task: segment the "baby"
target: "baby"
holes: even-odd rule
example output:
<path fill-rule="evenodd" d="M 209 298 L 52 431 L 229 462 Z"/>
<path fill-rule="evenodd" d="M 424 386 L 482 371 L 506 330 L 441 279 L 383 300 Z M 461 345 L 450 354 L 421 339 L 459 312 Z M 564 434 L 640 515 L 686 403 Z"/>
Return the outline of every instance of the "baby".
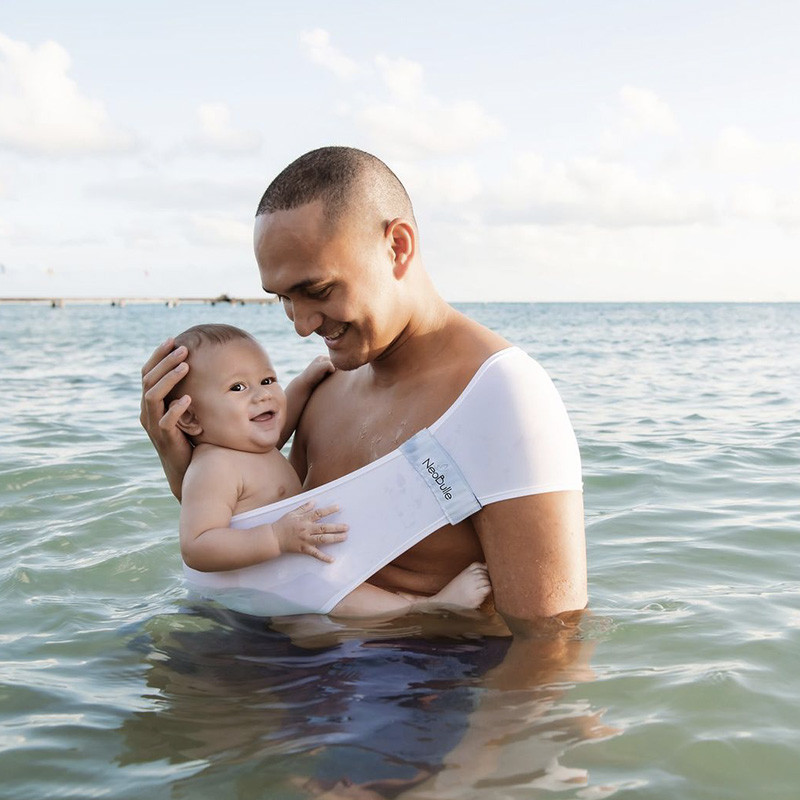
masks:
<path fill-rule="evenodd" d="M 346 537 L 347 525 L 320 521 L 339 510 L 336 506 L 318 509 L 308 502 L 273 522 L 242 530 L 229 527 L 233 516 L 302 492 L 301 481 L 280 450 L 297 425 L 303 409 L 316 385 L 335 369 L 327 357 L 317 357 L 283 392 L 267 353 L 250 334 L 238 328 L 221 324 L 205 324 L 190 328 L 175 338 L 175 346 L 186 345 L 190 370 L 167 399 L 167 403 L 187 395 L 191 401 L 177 424 L 196 446 L 183 482 L 180 521 L 181 554 L 187 566 L 200 571 L 234 570 L 279 557 L 283 553 L 302 553 L 328 563 L 334 559 L 318 547 L 343 541 Z M 474 563 L 460 573 L 438 593 L 430 597 L 396 593 L 367 584 L 357 587 L 336 605 L 330 614 L 352 618 L 452 608 L 475 609 L 491 591 L 486 565 Z"/>

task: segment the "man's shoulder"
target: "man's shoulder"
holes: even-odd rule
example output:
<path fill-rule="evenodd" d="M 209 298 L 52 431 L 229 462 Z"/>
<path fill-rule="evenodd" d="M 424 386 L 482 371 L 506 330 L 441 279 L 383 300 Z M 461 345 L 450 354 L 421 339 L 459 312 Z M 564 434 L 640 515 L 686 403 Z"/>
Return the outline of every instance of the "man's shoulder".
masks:
<path fill-rule="evenodd" d="M 363 368 L 353 370 L 337 370 L 328 376 L 315 387 L 306 406 L 306 411 L 310 405 L 324 404 L 329 401 L 346 395 L 353 385 L 354 376 Z"/>
<path fill-rule="evenodd" d="M 470 358 L 481 362 L 500 350 L 507 348 L 511 345 L 504 337 L 487 327 L 459 313 L 450 326 L 449 337 L 450 346 L 455 354 L 461 354 L 461 358 Z"/>
<path fill-rule="evenodd" d="M 462 389 L 480 368 L 486 360 L 496 353 L 511 346 L 505 338 L 480 323 L 459 314 L 448 332 L 445 354 L 447 358 L 444 364 L 440 358 L 439 363 L 431 365 L 440 373 L 439 383 L 446 382 L 455 388 Z"/>

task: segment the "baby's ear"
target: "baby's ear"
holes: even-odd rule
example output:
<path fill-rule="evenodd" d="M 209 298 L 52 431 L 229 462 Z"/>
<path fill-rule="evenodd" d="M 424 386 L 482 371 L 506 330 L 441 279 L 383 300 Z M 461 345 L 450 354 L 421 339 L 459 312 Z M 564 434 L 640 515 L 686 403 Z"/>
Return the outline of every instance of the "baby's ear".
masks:
<path fill-rule="evenodd" d="M 203 433 L 203 429 L 191 406 L 191 404 L 176 422 L 177 426 L 181 431 L 190 436 L 198 436 Z"/>

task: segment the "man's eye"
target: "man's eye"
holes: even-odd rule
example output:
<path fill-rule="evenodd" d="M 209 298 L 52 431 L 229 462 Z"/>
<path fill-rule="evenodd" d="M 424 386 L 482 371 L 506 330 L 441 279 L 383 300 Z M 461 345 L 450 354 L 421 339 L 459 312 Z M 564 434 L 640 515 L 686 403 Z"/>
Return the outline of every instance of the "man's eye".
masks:
<path fill-rule="evenodd" d="M 271 377 L 267 377 L 269 378 L 265 378 L 261 381 L 261 385 L 270 385 L 274 383 L 275 383 L 276 379 Z"/>
<path fill-rule="evenodd" d="M 239 382 L 236 383 L 232 385 L 231 385 L 229 390 L 235 392 L 239 392 L 244 391 L 246 387 L 243 383 Z"/>
<path fill-rule="evenodd" d="M 327 286 L 317 289 L 307 290 L 308 297 L 312 299 L 318 300 L 326 298 L 330 293 L 332 289 L 332 286 Z"/>

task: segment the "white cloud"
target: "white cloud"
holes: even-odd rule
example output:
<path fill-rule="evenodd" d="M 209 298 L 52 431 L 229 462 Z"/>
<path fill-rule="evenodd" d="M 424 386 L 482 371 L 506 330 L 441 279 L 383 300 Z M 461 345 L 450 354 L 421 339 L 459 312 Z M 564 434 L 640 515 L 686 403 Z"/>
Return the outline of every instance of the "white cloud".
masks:
<path fill-rule="evenodd" d="M 245 222 L 241 219 L 227 216 L 211 215 L 195 215 L 190 218 L 190 237 L 193 242 L 214 246 L 227 247 L 231 245 L 239 247 L 244 247 L 249 254 L 252 247 L 253 237 L 253 226 L 251 222 Z"/>
<path fill-rule="evenodd" d="M 356 118 L 365 128 L 382 152 L 402 158 L 417 158 L 435 155 L 448 155 L 468 152 L 477 146 L 502 134 L 503 128 L 499 121 L 489 115 L 476 101 L 458 100 L 446 103 L 425 90 L 422 66 L 403 58 L 393 60 L 379 55 L 375 61 L 379 77 L 392 98 L 387 102 L 380 101 L 365 104 L 356 114 Z"/>
<path fill-rule="evenodd" d="M 761 142 L 741 127 L 729 126 L 723 129 L 711 147 L 710 162 L 718 169 L 725 172 L 752 172 L 769 169 L 797 169 L 800 165 L 800 142 Z"/>
<path fill-rule="evenodd" d="M 118 130 L 112 123 L 101 102 L 84 96 L 73 79 L 69 78 L 70 58 L 66 50 L 54 41 L 48 41 L 36 48 L 0 34 L 0 145 L 28 153 L 54 155 L 106 153 L 130 150 L 135 144 L 133 137 Z"/>
<path fill-rule="evenodd" d="M 502 221 L 533 222 L 541 224 L 577 223 L 611 227 L 668 226 L 712 222 L 716 213 L 711 202 L 701 191 L 678 189 L 663 179 L 644 180 L 631 166 L 615 162 L 606 162 L 588 156 L 548 163 L 540 155 L 528 153 L 518 157 L 514 164 L 513 174 L 500 183 L 495 197 L 491 198 L 491 207 L 502 210 Z"/>
<path fill-rule="evenodd" d="M 88 184 L 85 190 L 87 196 L 147 210 L 158 209 L 179 209 L 212 210 L 241 208 L 248 216 L 253 213 L 262 189 L 260 180 L 256 177 L 249 179 L 211 179 L 203 177 L 173 177 L 160 174 L 141 174 L 135 176 L 102 181 Z"/>
<path fill-rule="evenodd" d="M 743 185 L 733 189 L 730 198 L 730 210 L 734 217 L 756 221 L 771 222 L 788 227 L 800 226 L 800 194 L 783 193 L 770 188 L 754 185 Z"/>
<path fill-rule="evenodd" d="M 483 188 L 481 180 L 474 166 L 468 162 L 464 161 L 456 164 L 432 167 L 409 164 L 400 167 L 404 181 L 413 197 L 424 197 L 426 202 L 433 204 L 458 205 L 469 202 L 479 196 Z"/>
<path fill-rule="evenodd" d="M 331 71 L 339 77 L 345 79 L 350 78 L 357 74 L 359 70 L 357 63 L 339 51 L 331 44 L 330 35 L 326 30 L 318 28 L 314 30 L 302 32 L 299 39 L 308 58 L 313 62 Z"/>
<path fill-rule="evenodd" d="M 385 85 L 397 101 L 405 103 L 414 104 L 424 99 L 424 71 L 420 64 L 404 58 L 390 59 L 384 56 L 376 56 L 375 64 Z"/>
<path fill-rule="evenodd" d="M 199 137 L 190 141 L 190 145 L 199 149 L 217 151 L 227 154 L 251 154 L 259 151 L 262 143 L 262 136 L 256 131 L 239 130 L 233 126 L 229 107 L 223 103 L 207 103 L 199 106 L 197 113 L 201 130 Z"/>
<path fill-rule="evenodd" d="M 317 29 L 301 36 L 306 54 L 312 60 L 346 79 L 358 74 L 379 80 L 371 95 L 363 93 L 337 104 L 339 115 L 352 119 L 366 132 L 374 147 L 386 157 L 412 160 L 432 156 L 462 154 L 485 142 L 501 135 L 504 129 L 500 122 L 487 113 L 479 103 L 466 99 L 444 102 L 426 90 L 423 65 L 405 58 L 391 58 L 381 55 L 375 57 L 372 68 L 360 65 L 331 46 L 328 31 Z"/>
<path fill-rule="evenodd" d="M 665 136 L 675 136 L 678 132 L 678 125 L 668 104 L 662 100 L 653 92 L 646 89 L 629 86 L 625 86 L 620 90 L 619 95 L 623 108 L 622 126 L 625 132 L 633 135 L 650 134 Z"/>

